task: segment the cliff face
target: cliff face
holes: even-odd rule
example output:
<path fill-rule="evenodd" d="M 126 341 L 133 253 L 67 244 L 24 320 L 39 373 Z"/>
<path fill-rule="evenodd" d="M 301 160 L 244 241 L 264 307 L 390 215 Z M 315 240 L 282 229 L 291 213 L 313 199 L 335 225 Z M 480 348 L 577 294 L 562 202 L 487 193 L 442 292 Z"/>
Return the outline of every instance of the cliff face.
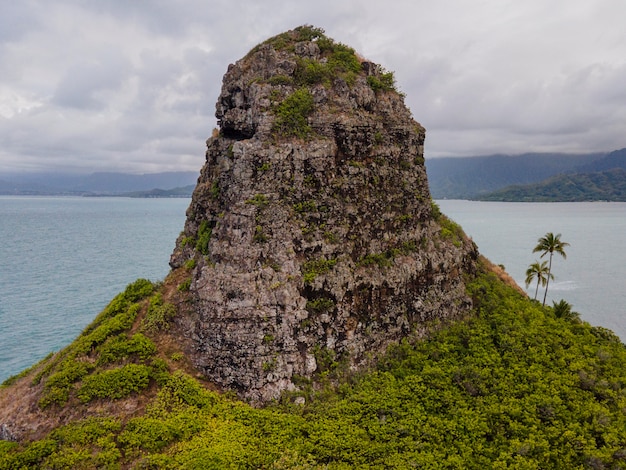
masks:
<path fill-rule="evenodd" d="M 228 69 L 215 110 L 221 128 L 207 142 L 206 159 L 187 214 L 187 220 L 169 264 L 175 269 L 193 266 L 187 312 L 176 319 L 189 341 L 192 362 L 208 379 L 254 402 L 264 402 L 337 365 L 359 368 L 394 341 L 426 331 L 433 323 L 461 317 L 471 308 L 463 280 L 464 273 L 472 272 L 477 255 L 475 246 L 431 204 L 423 158 L 424 128 L 412 119 L 401 94 L 394 89 L 393 76 L 379 66 L 359 58 L 352 49 L 331 40 L 314 28 L 302 27 L 266 41 Z"/>

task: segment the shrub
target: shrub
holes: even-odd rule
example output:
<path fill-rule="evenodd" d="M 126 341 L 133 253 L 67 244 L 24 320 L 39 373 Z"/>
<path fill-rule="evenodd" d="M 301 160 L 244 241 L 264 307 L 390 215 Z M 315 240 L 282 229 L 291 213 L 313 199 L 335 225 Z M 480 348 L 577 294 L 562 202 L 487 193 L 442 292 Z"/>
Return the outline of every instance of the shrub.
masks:
<path fill-rule="evenodd" d="M 376 265 L 382 268 L 392 266 L 395 257 L 399 250 L 392 249 L 382 253 L 367 254 L 358 260 L 357 265 L 366 267 Z"/>
<path fill-rule="evenodd" d="M 177 286 L 177 290 L 180 292 L 186 292 L 190 290 L 191 282 L 192 282 L 191 278 L 188 278 L 183 281 Z"/>
<path fill-rule="evenodd" d="M 354 81 L 357 75 L 362 70 L 361 63 L 355 53 L 354 49 L 340 43 L 336 43 L 330 38 L 323 37 L 318 40 L 317 43 L 324 61 L 306 58 L 298 58 L 296 70 L 294 74 L 296 83 L 302 85 L 308 85 L 323 84 L 328 87 L 335 78 L 343 78 L 350 86 Z"/>
<path fill-rule="evenodd" d="M 305 284 L 309 284 L 313 282 L 317 276 L 326 273 L 336 265 L 337 259 L 320 259 L 316 260 L 310 261 L 304 263 L 302 267 L 303 279 Z"/>
<path fill-rule="evenodd" d="M 295 212 L 299 213 L 300 214 L 307 212 L 315 212 L 317 209 L 317 205 L 315 201 L 304 201 L 302 202 L 296 203 L 293 207 Z"/>
<path fill-rule="evenodd" d="M 319 314 L 328 312 L 334 309 L 336 303 L 332 299 L 323 297 L 307 301 L 306 306 L 306 310 L 313 314 Z"/>
<path fill-rule="evenodd" d="M 387 72 L 383 71 L 379 76 L 371 75 L 367 77 L 367 82 L 370 87 L 376 92 L 383 91 L 395 91 L 395 80 L 393 72 Z"/>
<path fill-rule="evenodd" d="M 462 241 L 464 237 L 464 233 L 460 225 L 451 220 L 447 217 L 443 215 L 439 215 L 438 221 L 441 226 L 441 232 L 442 238 L 451 240 L 456 247 L 460 247 L 462 245 Z"/>
<path fill-rule="evenodd" d="M 264 233 L 263 228 L 260 224 L 255 227 L 255 231 L 253 237 L 253 241 L 254 241 L 258 243 L 263 243 L 267 242 L 268 238 L 268 236 Z"/>
<path fill-rule="evenodd" d="M 164 302 L 161 294 L 158 293 L 150 299 L 150 303 L 145 317 L 142 321 L 142 330 L 154 332 L 166 329 L 170 321 L 176 314 L 176 307 L 170 303 Z"/>
<path fill-rule="evenodd" d="M 292 77 L 285 75 L 279 75 L 281 74 L 273 76 L 269 79 L 269 83 L 274 86 L 285 85 L 289 85 L 293 84 L 294 81 Z"/>
<path fill-rule="evenodd" d="M 212 229 L 209 224 L 208 220 L 203 220 L 200 225 L 198 232 L 197 241 L 195 247 L 201 254 L 205 255 L 209 255 L 209 244 L 211 237 L 212 233 Z"/>
<path fill-rule="evenodd" d="M 216 180 L 214 180 L 212 184 L 209 192 L 211 196 L 212 199 L 214 200 L 218 199 L 220 194 L 220 189 L 219 182 L 216 178 Z"/>
<path fill-rule="evenodd" d="M 58 371 L 49 376 L 45 383 L 44 392 L 38 404 L 43 409 L 53 404 L 63 405 L 69 399 L 69 395 L 74 383 L 80 380 L 88 374 L 94 367 L 93 365 L 85 362 L 72 359 L 67 359 L 59 365 Z"/>
<path fill-rule="evenodd" d="M 299 59 L 297 62 L 297 68 L 295 72 L 296 78 L 296 82 L 301 85 L 312 85 L 320 83 L 329 82 L 331 75 L 331 71 L 326 64 L 321 63 L 313 59 Z"/>
<path fill-rule="evenodd" d="M 123 294 L 125 299 L 129 302 L 136 302 L 143 299 L 147 297 L 154 291 L 155 285 L 150 281 L 146 279 L 139 279 L 134 282 L 128 285 L 125 290 Z"/>
<path fill-rule="evenodd" d="M 269 202 L 267 197 L 263 194 L 256 194 L 254 197 L 246 200 L 245 203 L 248 204 L 254 205 L 260 209 L 261 209 L 265 208 L 268 204 Z"/>
<path fill-rule="evenodd" d="M 311 129 L 308 123 L 307 117 L 314 111 L 314 100 L 312 95 L 307 88 L 300 88 L 287 97 L 276 107 L 274 111 L 276 118 L 273 128 L 274 132 L 285 137 L 293 136 L 303 138 L 307 137 L 311 133 Z"/>
<path fill-rule="evenodd" d="M 442 215 L 441 211 L 437 203 L 436 202 L 431 200 L 431 215 L 434 220 L 439 220 L 439 219 Z"/>
<path fill-rule="evenodd" d="M 129 338 L 122 336 L 113 337 L 102 345 L 100 349 L 97 365 L 104 365 L 115 362 L 125 361 L 131 358 L 135 358 L 141 360 L 145 360 L 156 354 L 156 346 L 152 341 L 141 333 L 138 333 Z"/>
<path fill-rule="evenodd" d="M 119 399 L 140 391 L 146 388 L 149 384 L 151 368 L 145 365 L 133 364 L 129 364 L 120 368 L 108 370 L 85 377 L 81 387 L 77 393 L 77 397 L 84 403 L 90 402 L 94 399 L 99 398 Z"/>

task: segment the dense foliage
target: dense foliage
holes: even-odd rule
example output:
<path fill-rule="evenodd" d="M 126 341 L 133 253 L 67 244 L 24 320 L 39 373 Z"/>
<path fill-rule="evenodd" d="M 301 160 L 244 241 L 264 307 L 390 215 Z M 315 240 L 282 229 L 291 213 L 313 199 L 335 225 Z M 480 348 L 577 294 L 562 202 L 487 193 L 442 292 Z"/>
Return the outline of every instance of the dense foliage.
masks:
<path fill-rule="evenodd" d="M 135 466 L 155 468 L 418 468 L 626 468 L 626 348 L 612 332 L 580 322 L 575 316 L 557 317 L 552 309 L 531 301 L 487 272 L 471 282 L 469 290 L 477 309 L 473 319 L 446 327 L 423 342 L 403 343 L 391 348 L 376 369 L 357 377 L 346 375 L 333 385 L 327 377 L 318 387 L 303 383 L 303 391 L 294 394 L 306 396 L 306 405 L 294 405 L 294 395 L 263 409 L 255 409 L 230 397 L 206 390 L 198 381 L 179 371 L 162 371 L 158 394 L 144 414 L 123 422 L 115 416 L 86 419 L 55 430 L 44 439 L 26 445 L 0 441 L 0 468 L 78 468 Z M 144 360 L 153 354 L 143 335 L 114 335 L 101 350 L 102 363 L 109 363 L 116 350 L 124 357 L 135 357 L 131 364 L 90 375 L 77 390 L 80 401 L 117 397 L 107 386 L 113 380 L 122 380 L 128 387 L 123 393 L 138 393 L 152 377 L 154 367 Z M 98 331 L 108 315 L 101 315 L 98 324 L 80 338 Z"/>

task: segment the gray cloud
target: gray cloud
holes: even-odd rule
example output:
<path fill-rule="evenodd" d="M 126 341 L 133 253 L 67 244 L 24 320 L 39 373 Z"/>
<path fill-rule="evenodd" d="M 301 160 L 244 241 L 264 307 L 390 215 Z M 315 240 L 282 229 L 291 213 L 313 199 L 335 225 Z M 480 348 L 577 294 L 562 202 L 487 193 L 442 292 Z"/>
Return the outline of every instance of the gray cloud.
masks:
<path fill-rule="evenodd" d="M 622 0 L 489 1 L 480 3 L 457 0 L 391 0 L 387 2 L 322 0 L 307 3 L 273 0 L 266 2 L 215 0 L 129 2 L 125 0 L 103 0 L 98 2 L 25 0 L 8 4 L 0 18 L 0 162 L 3 170 L 56 168 L 80 171 L 113 170 L 141 172 L 199 169 L 203 162 L 204 142 L 215 125 L 214 108 L 225 69 L 261 40 L 304 23 L 323 27 L 330 37 L 355 47 L 359 53 L 393 71 L 415 118 L 427 128 L 427 157 L 546 151 L 606 151 L 626 147 L 626 59 L 622 56 L 626 46 L 626 33 L 621 24 L 626 8 Z"/>

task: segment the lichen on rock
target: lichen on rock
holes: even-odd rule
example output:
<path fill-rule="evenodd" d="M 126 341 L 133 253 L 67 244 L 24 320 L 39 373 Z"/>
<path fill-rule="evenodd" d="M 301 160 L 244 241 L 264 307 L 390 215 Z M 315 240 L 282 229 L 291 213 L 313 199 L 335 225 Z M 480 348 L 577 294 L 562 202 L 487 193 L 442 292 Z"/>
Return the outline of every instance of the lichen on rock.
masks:
<path fill-rule="evenodd" d="M 183 269 L 193 258 L 193 275 L 188 294 L 191 308 L 176 320 L 191 343 L 191 357 L 196 367 L 211 381 L 254 403 L 266 402 L 333 368 L 359 369 L 396 340 L 422 334 L 439 323 L 465 316 L 472 304 L 464 289 L 464 274 L 475 270 L 476 246 L 432 207 L 424 163 L 424 128 L 413 119 L 389 72 L 357 55 L 354 50 L 325 36 L 321 29 L 303 26 L 265 41 L 227 69 L 216 107 L 219 130 L 207 142 L 206 159 L 187 214 L 187 220 L 170 262 L 173 269 Z"/>

